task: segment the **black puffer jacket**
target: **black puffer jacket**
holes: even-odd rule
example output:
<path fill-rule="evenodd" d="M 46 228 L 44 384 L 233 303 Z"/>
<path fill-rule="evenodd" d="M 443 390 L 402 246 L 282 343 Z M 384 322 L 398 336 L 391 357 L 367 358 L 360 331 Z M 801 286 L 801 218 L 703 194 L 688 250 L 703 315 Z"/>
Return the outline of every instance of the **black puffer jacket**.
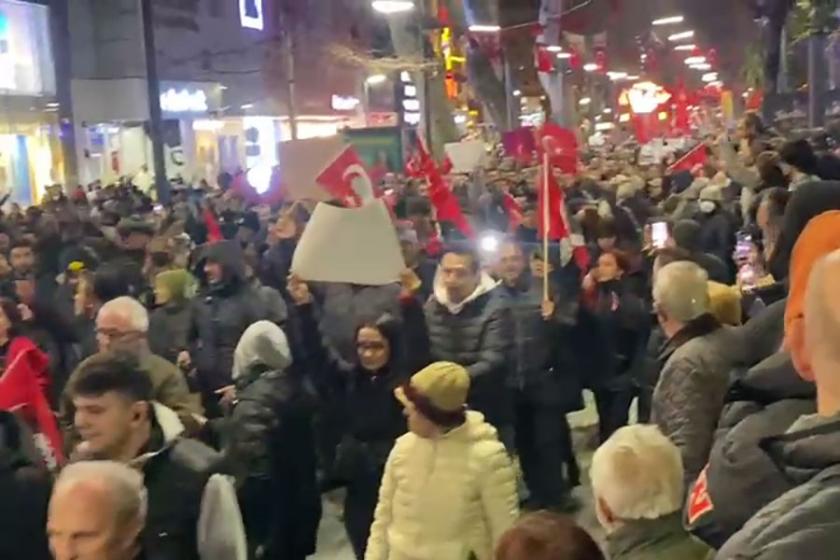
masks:
<path fill-rule="evenodd" d="M 394 333 L 382 332 L 388 339 L 391 352 L 389 363 L 380 371 L 375 373 L 363 370 L 357 363 L 344 362 L 333 349 L 325 344 L 319 331 L 312 304 L 297 307 L 306 354 L 305 370 L 312 376 L 330 413 L 341 427 L 334 463 L 328 467 L 328 483 L 333 484 L 344 484 L 371 477 L 380 478 L 395 440 L 406 432 L 406 422 L 401 404 L 394 396 L 394 390 L 409 378 L 420 362 L 405 355 L 403 349 L 415 351 L 415 347 L 410 348 Z M 406 314 L 406 320 L 422 319 L 422 309 L 411 301 L 411 308 Z M 407 327 L 402 330 L 403 335 L 413 327 Z"/>
<path fill-rule="evenodd" d="M 469 407 L 485 414 L 487 421 L 497 427 L 504 426 L 510 423 L 510 405 L 506 387 L 513 330 L 508 302 L 501 291 L 495 288 L 495 284 L 488 276 L 482 280 L 480 288 L 455 314 L 445 305 L 446 295 L 441 286 L 436 286 L 435 295 L 425 306 L 425 316 L 429 337 L 431 361 L 450 361 L 468 368 L 472 382 L 468 401 Z"/>
<path fill-rule="evenodd" d="M 760 510 L 723 547 L 716 556 L 716 560 L 761 560 L 824 559 L 835 558 L 840 547 L 840 486 L 840 420 L 835 419 L 801 419 L 786 434 L 764 440 L 761 446 L 772 462 L 777 465 L 783 477 L 790 481 L 792 488 Z"/>
<path fill-rule="evenodd" d="M 216 262 L 222 265 L 224 272 L 224 279 L 216 284 L 205 284 L 203 291 L 194 301 L 192 334 L 193 358 L 204 398 L 212 398 L 215 390 L 231 384 L 231 375 L 234 349 L 246 328 L 255 322 L 265 318 L 259 297 L 248 288 L 245 279 L 242 251 L 234 241 L 223 241 L 207 247 L 202 260 Z"/>
<path fill-rule="evenodd" d="M 771 459 L 759 446 L 764 438 L 783 434 L 801 415 L 815 413 L 815 386 L 802 380 L 797 374 L 787 353 L 779 353 L 761 362 L 732 384 L 720 419 L 708 465 L 700 481 L 696 482 L 686 509 L 686 522 L 691 532 L 717 549 L 763 507 L 792 487 L 790 482 L 776 467 Z M 702 503 L 706 499 L 708 507 L 692 507 L 692 502 Z"/>
<path fill-rule="evenodd" d="M 51 558 L 45 532 L 48 505 L 51 489 L 50 474 L 36 466 L 33 448 L 28 454 L 24 448 L 24 434 L 20 425 L 11 413 L 3 411 L 0 414 L 0 497 L 0 558 L 18 558 L 30 560 L 47 560 Z"/>
<path fill-rule="evenodd" d="M 554 285 L 552 299 L 555 303 L 555 314 L 550 320 L 544 320 L 542 316 L 542 283 L 526 276 L 515 287 L 503 283 L 498 289 L 504 293 L 511 311 L 513 330 L 512 366 L 508 378 L 508 386 L 523 392 L 536 402 L 559 406 L 568 412 L 582 408 L 580 379 L 571 356 L 573 352 L 569 346 L 569 332 L 576 319 L 578 307 L 576 298 L 558 292 Z"/>
<path fill-rule="evenodd" d="M 314 398 L 294 375 L 285 369 L 292 364 L 287 340 L 278 326 L 262 320 L 247 329 L 236 349 L 234 372 L 238 401 L 231 414 L 225 456 L 227 468 L 236 477 L 240 505 L 250 548 L 255 551 L 259 546 L 265 549 L 262 559 L 302 558 L 314 554 L 318 526 L 321 514 L 320 493 L 316 478 L 316 456 L 312 426 L 315 410 Z"/>

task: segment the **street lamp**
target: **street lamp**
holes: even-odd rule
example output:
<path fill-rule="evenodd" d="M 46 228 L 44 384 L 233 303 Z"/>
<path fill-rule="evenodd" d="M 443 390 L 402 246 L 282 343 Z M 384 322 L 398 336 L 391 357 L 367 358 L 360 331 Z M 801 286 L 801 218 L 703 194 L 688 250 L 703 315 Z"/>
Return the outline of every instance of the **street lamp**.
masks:
<path fill-rule="evenodd" d="M 549 52 L 555 53 L 559 53 L 563 51 L 563 47 L 559 45 L 550 45 L 545 48 Z"/>
<path fill-rule="evenodd" d="M 715 72 L 708 72 L 710 73 L 703 74 L 701 78 L 702 82 L 714 82 L 718 81 L 718 74 Z"/>
<path fill-rule="evenodd" d="M 672 35 L 668 37 L 668 40 L 674 42 L 682 40 L 687 39 L 693 38 L 695 33 L 692 29 L 688 31 L 680 32 Z"/>
<path fill-rule="evenodd" d="M 499 33 L 501 30 L 501 26 L 497 25 L 479 24 L 469 25 L 469 31 L 475 33 Z"/>
<path fill-rule="evenodd" d="M 365 83 L 370 86 L 382 84 L 387 80 L 387 76 L 383 74 L 376 74 L 370 76 L 366 78 Z"/>
<path fill-rule="evenodd" d="M 557 58 L 560 59 L 569 59 L 572 57 L 571 53 L 565 52 L 561 52 L 557 54 Z"/>
<path fill-rule="evenodd" d="M 593 72 L 597 71 L 599 67 L 598 64 L 594 63 L 587 63 L 583 65 L 583 70 L 587 72 Z"/>
<path fill-rule="evenodd" d="M 675 16 L 661 18 L 653 21 L 651 25 L 657 26 L 661 26 L 675 24 L 683 23 L 685 16 L 679 15 Z"/>
<path fill-rule="evenodd" d="M 414 10 L 415 5 L 413 0 L 375 0 L 370 4 L 374 10 L 380 13 L 388 15 L 403 13 Z"/>
<path fill-rule="evenodd" d="M 691 56 L 684 60 L 685 64 L 690 66 L 707 63 L 707 61 L 705 56 Z"/>
<path fill-rule="evenodd" d="M 591 101 L 592 101 L 590 97 L 584 97 L 579 100 L 579 104 L 582 106 L 586 106 L 590 105 Z"/>
<path fill-rule="evenodd" d="M 693 51 L 698 47 L 694 44 L 681 44 L 674 47 L 675 52 L 676 51 Z"/>
<path fill-rule="evenodd" d="M 706 62 L 702 62 L 704 63 L 699 63 L 688 66 L 692 69 L 702 71 L 708 71 L 712 69 L 712 65 Z"/>

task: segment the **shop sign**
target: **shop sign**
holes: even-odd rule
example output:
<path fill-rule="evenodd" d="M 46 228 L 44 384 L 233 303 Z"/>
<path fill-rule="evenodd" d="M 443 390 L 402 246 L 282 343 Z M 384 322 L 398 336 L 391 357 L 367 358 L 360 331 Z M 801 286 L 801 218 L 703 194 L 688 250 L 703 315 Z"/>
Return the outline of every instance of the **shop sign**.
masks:
<path fill-rule="evenodd" d="M 239 0 L 240 17 L 242 27 L 251 29 L 264 30 L 264 11 L 263 0 Z"/>
<path fill-rule="evenodd" d="M 160 94 L 160 103 L 162 111 L 169 113 L 205 113 L 209 110 L 207 95 L 203 90 L 195 90 L 170 88 Z"/>
<path fill-rule="evenodd" d="M 331 100 L 331 106 L 333 110 L 340 111 L 351 111 L 356 109 L 361 102 L 358 98 L 350 96 L 344 96 L 333 94 Z"/>

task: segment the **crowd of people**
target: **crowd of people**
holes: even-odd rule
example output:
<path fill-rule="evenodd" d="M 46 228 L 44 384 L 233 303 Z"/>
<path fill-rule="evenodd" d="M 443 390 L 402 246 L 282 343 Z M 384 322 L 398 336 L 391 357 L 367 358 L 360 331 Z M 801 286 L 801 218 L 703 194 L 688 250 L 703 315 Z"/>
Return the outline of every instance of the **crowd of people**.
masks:
<path fill-rule="evenodd" d="M 547 247 L 541 242 L 538 173 L 502 162 L 491 170 L 450 179 L 461 210 L 486 244 L 440 219 L 421 179 L 390 176 L 383 183 L 406 266 L 398 281 L 380 286 L 308 281 L 291 268 L 311 207 L 296 200 L 269 205 L 243 197 L 224 179 L 218 187 L 176 188 L 167 204 L 157 205 L 135 184 L 51 194 L 40 206 L 6 209 L 0 227 L 0 558 L 75 560 L 257 559 L 300 560 L 316 553 L 323 494 L 343 488 L 343 522 L 358 560 L 648 560 L 830 558 L 836 549 L 840 415 L 840 300 L 831 285 L 840 278 L 840 165 L 823 137 L 793 140 L 780 137 L 749 113 L 734 136 L 699 139 L 703 162 L 685 170 L 678 153 L 654 165 L 640 165 L 634 153 L 585 153 L 575 175 L 558 174 L 570 236 Z M 592 392 L 598 417 L 597 447 L 588 476 L 581 472 L 567 415 L 585 407 L 584 388 Z M 573 520 L 586 480 L 603 533 L 590 534 Z"/>

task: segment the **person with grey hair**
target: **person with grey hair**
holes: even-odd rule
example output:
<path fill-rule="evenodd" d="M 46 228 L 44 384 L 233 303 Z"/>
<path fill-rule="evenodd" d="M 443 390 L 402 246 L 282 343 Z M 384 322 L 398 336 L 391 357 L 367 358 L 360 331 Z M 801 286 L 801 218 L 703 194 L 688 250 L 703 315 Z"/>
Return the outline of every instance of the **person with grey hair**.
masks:
<path fill-rule="evenodd" d="M 140 537 L 145 524 L 147 505 L 143 478 L 139 472 L 123 464 L 112 461 L 89 461 L 72 464 L 64 469 L 56 482 L 50 501 L 47 528 L 50 547 L 56 560 L 134 560 L 141 556 Z"/>
<path fill-rule="evenodd" d="M 149 321 L 148 313 L 141 303 L 134 298 L 123 296 L 106 302 L 99 310 L 96 320 L 96 334 L 99 352 L 117 351 L 129 353 L 137 358 L 142 369 L 147 372 L 152 382 L 154 394 L 154 400 L 175 411 L 190 434 L 196 432 L 201 421 L 202 409 L 197 399 L 191 399 L 184 374 L 174 364 L 151 352 L 148 341 Z M 61 417 L 65 432 L 66 442 L 71 444 L 78 440 L 72 429 L 73 421 L 73 409 L 71 401 L 65 390 L 61 405 Z M 78 374 L 94 356 L 91 356 L 79 364 L 68 380 L 67 387 L 71 385 Z"/>
<path fill-rule="evenodd" d="M 683 467 L 679 449 L 653 425 L 636 425 L 618 429 L 595 453 L 590 471 L 597 517 L 607 534 L 607 550 L 612 560 L 650 560 L 661 559 L 704 560 L 710 552 L 708 548 L 692 538 L 682 526 L 682 511 L 684 491 Z"/>
<path fill-rule="evenodd" d="M 653 393 L 651 419 L 673 442 L 682 454 L 686 482 L 692 483 L 707 462 L 717 422 L 721 412 L 728 387 L 728 375 L 738 349 L 740 339 L 731 327 L 722 326 L 712 314 L 707 284 L 708 280 L 706 272 L 696 264 L 688 261 L 678 261 L 654 270 L 653 303 L 658 322 L 667 340 L 658 358 L 662 372 Z"/>

